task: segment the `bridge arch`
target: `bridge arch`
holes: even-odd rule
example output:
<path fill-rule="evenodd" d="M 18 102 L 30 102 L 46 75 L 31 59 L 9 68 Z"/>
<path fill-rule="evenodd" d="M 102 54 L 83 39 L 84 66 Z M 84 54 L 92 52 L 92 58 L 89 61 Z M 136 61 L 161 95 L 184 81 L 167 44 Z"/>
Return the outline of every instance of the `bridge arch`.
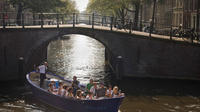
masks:
<path fill-rule="evenodd" d="M 94 29 L 79 27 L 71 28 L 73 27 L 67 27 L 65 28 L 47 28 L 41 29 L 37 28 L 23 29 L 7 29 L 1 31 L 0 46 L 8 44 L 6 51 L 7 54 L 12 54 L 7 57 L 8 60 L 17 60 L 13 62 L 9 62 L 5 65 L 0 65 L 4 67 L 3 69 L 0 68 L 0 74 L 6 74 L 2 75 L 3 79 L 11 77 L 16 77 L 12 74 L 17 74 L 18 72 L 16 68 L 18 68 L 18 61 L 17 61 L 19 57 L 24 57 L 25 65 L 25 73 L 29 72 L 33 67 L 34 63 L 39 63 L 46 58 L 46 47 L 51 40 L 56 38 L 62 35 L 71 34 L 80 34 L 88 36 L 94 38 L 102 43 L 112 52 L 112 56 L 108 56 L 110 64 L 115 68 L 118 61 L 116 57 L 121 56 L 123 62 L 120 69 L 123 69 L 123 76 L 151 77 L 170 78 L 200 79 L 199 77 L 200 71 L 199 67 L 200 65 L 200 46 L 198 45 L 187 44 L 183 42 L 173 42 L 169 40 L 152 38 L 150 39 L 144 36 L 124 33 L 120 32 L 115 32 L 106 30 Z M 4 56 L 6 56 L 2 49 L 0 49 L 0 61 L 3 62 Z M 14 69 L 12 71 L 8 71 L 10 70 L 4 68 Z"/>

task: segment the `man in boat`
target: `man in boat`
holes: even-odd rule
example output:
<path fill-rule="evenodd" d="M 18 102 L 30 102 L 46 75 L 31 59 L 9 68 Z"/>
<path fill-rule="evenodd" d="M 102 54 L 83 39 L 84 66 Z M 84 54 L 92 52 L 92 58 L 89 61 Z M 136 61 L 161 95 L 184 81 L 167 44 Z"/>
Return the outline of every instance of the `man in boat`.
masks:
<path fill-rule="evenodd" d="M 104 83 L 102 82 L 100 82 L 100 86 L 97 90 L 97 98 L 104 97 L 106 94 L 106 88 L 104 87 Z"/>
<path fill-rule="evenodd" d="M 80 82 L 78 81 L 76 76 L 73 76 L 72 86 L 73 90 L 73 95 L 75 96 L 76 95 L 76 91 L 80 88 L 79 86 Z"/>
<path fill-rule="evenodd" d="M 93 80 L 94 79 L 90 79 L 90 81 L 87 85 L 86 88 L 86 92 L 89 93 L 92 86 L 94 85 Z"/>
<path fill-rule="evenodd" d="M 46 73 L 48 64 L 49 63 L 45 62 L 43 64 L 38 67 L 38 68 L 40 75 L 40 87 L 42 87 L 44 82 L 45 77 L 46 79 Z"/>

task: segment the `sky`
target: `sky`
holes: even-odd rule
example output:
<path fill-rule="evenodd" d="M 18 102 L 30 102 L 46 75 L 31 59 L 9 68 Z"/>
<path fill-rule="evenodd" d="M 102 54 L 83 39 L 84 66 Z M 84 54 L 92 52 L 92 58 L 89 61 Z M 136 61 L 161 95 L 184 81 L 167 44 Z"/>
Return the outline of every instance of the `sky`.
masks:
<path fill-rule="evenodd" d="M 90 0 L 73 0 L 76 2 L 76 6 L 77 8 L 80 12 L 84 11 L 87 7 L 88 1 Z"/>

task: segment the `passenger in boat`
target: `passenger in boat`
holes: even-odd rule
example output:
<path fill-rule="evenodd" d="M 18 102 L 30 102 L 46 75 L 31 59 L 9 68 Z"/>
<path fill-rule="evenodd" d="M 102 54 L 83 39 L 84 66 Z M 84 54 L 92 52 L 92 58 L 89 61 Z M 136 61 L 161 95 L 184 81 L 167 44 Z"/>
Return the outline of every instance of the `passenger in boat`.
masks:
<path fill-rule="evenodd" d="M 69 86 L 65 85 L 64 84 L 63 89 L 64 90 L 61 94 L 61 96 L 68 96 L 68 87 Z"/>
<path fill-rule="evenodd" d="M 90 90 L 90 91 L 96 98 L 97 93 L 97 89 L 98 89 L 97 83 L 93 83 L 93 85 Z"/>
<path fill-rule="evenodd" d="M 76 91 L 76 98 L 79 99 L 83 99 L 82 91 L 80 89 Z"/>
<path fill-rule="evenodd" d="M 88 95 L 86 96 L 86 100 L 92 100 L 93 99 L 93 95 L 92 92 L 88 92 Z"/>
<path fill-rule="evenodd" d="M 56 90 L 56 82 L 55 81 L 51 81 L 52 85 L 54 90 Z"/>
<path fill-rule="evenodd" d="M 40 75 L 40 87 L 42 87 L 44 82 L 44 79 L 46 79 L 46 73 L 48 64 L 49 63 L 45 62 L 43 64 L 38 67 L 38 68 Z"/>
<path fill-rule="evenodd" d="M 54 88 L 53 83 L 50 83 L 49 86 L 48 91 L 53 94 L 57 94 L 57 92 Z"/>
<path fill-rule="evenodd" d="M 111 98 L 113 93 L 112 86 L 113 85 L 109 85 L 107 91 L 106 92 L 106 96 Z"/>
<path fill-rule="evenodd" d="M 69 86 L 68 93 L 67 97 L 74 97 L 73 93 L 73 89 L 74 88 L 70 87 Z"/>
<path fill-rule="evenodd" d="M 106 94 L 106 88 L 104 87 L 104 83 L 102 82 L 100 82 L 100 86 L 97 90 L 97 98 L 104 97 Z"/>
<path fill-rule="evenodd" d="M 74 97 L 76 95 L 76 91 L 80 88 L 79 87 L 80 82 L 78 81 L 76 76 L 74 76 L 73 79 L 72 83 L 73 93 Z"/>
<path fill-rule="evenodd" d="M 90 92 L 91 87 L 95 84 L 93 84 L 93 79 L 90 79 L 90 81 L 87 85 L 86 87 L 86 91 L 87 93 Z"/>
<path fill-rule="evenodd" d="M 119 97 L 123 95 L 121 92 L 121 91 L 122 90 L 118 91 L 118 87 L 116 85 L 113 89 L 113 92 L 112 97 L 115 98 Z"/>
<path fill-rule="evenodd" d="M 59 84 L 58 91 L 58 95 L 62 96 L 64 91 L 63 86 L 63 82 L 59 82 L 58 86 Z"/>

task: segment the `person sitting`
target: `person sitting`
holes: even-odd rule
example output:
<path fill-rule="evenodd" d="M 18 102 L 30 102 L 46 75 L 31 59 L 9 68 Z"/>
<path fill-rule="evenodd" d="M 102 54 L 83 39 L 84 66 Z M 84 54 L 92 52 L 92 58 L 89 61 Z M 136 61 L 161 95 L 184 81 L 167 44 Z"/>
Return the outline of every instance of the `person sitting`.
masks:
<path fill-rule="evenodd" d="M 74 97 L 73 92 L 73 88 L 71 86 L 68 90 L 67 98 L 68 97 Z"/>
<path fill-rule="evenodd" d="M 86 91 L 87 93 L 90 92 L 91 87 L 94 85 L 93 80 L 94 79 L 90 79 L 90 81 L 87 85 L 86 87 Z"/>
<path fill-rule="evenodd" d="M 76 93 L 76 92 L 79 88 L 79 86 L 80 82 L 78 81 L 76 76 L 73 76 L 72 86 L 73 90 L 73 94 L 75 97 Z"/>
<path fill-rule="evenodd" d="M 86 96 L 86 100 L 92 100 L 93 99 L 93 95 L 92 92 L 88 92 L 88 95 Z"/>
<path fill-rule="evenodd" d="M 54 88 L 53 83 L 50 83 L 49 86 L 48 91 L 53 94 L 57 94 L 57 92 Z"/>
<path fill-rule="evenodd" d="M 82 91 L 81 90 L 77 90 L 76 93 L 76 98 L 78 99 L 82 99 L 83 98 L 82 93 Z"/>
<path fill-rule="evenodd" d="M 113 92 L 112 97 L 115 98 L 122 96 L 124 94 L 121 94 L 121 90 L 119 91 L 118 92 L 118 87 L 116 85 L 113 89 Z"/>
<path fill-rule="evenodd" d="M 97 83 L 93 83 L 93 85 L 90 90 L 90 91 L 96 98 L 97 92 L 97 88 L 98 90 Z"/>
<path fill-rule="evenodd" d="M 106 96 L 111 98 L 113 93 L 112 86 L 113 85 L 109 85 L 107 91 L 106 92 Z"/>
<path fill-rule="evenodd" d="M 63 87 L 63 82 L 59 82 L 58 86 L 59 84 L 58 89 L 58 95 L 61 95 L 64 90 Z"/>
<path fill-rule="evenodd" d="M 106 94 L 106 88 L 104 87 L 104 83 L 102 82 L 101 81 L 100 86 L 97 90 L 97 98 L 104 97 Z"/>
<path fill-rule="evenodd" d="M 68 86 L 67 85 L 63 85 L 63 91 L 61 92 L 61 96 L 67 96 L 68 94 Z"/>

